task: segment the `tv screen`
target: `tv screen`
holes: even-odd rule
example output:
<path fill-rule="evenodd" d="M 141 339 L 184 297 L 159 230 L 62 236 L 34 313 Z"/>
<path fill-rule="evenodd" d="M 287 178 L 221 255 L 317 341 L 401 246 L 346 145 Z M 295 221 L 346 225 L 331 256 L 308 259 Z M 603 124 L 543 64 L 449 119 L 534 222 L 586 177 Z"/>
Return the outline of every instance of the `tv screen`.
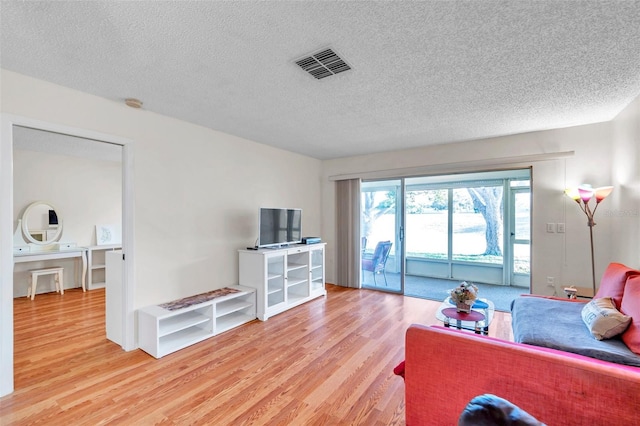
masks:
<path fill-rule="evenodd" d="M 301 209 L 263 208 L 260 209 L 259 232 L 259 238 L 258 247 L 265 247 L 278 246 L 289 244 L 300 243 L 302 239 L 301 226 Z"/>

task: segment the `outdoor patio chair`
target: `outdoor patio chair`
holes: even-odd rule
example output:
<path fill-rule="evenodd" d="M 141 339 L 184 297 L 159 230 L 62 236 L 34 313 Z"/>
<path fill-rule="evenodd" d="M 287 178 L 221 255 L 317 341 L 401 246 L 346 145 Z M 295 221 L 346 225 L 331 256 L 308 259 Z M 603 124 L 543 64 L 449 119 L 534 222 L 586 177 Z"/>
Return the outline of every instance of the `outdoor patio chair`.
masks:
<path fill-rule="evenodd" d="M 376 275 L 382 273 L 385 281 L 385 286 L 388 286 L 385 272 L 385 268 L 392 244 L 390 241 L 382 241 L 377 243 L 375 250 L 371 259 L 362 259 L 362 270 L 371 272 L 373 274 L 374 284 L 377 285 L 376 279 Z"/>

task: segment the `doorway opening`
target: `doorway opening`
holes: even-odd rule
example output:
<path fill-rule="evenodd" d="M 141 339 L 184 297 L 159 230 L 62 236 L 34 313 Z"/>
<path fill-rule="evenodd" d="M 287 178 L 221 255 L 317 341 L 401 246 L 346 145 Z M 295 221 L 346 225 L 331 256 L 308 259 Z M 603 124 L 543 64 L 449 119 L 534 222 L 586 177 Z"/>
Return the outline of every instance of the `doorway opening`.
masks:
<path fill-rule="evenodd" d="M 122 340 L 121 345 L 124 350 L 135 349 L 133 297 L 133 164 L 132 140 L 122 138 L 87 130 L 54 124 L 28 118 L 3 114 L 1 118 L 0 151 L 0 168 L 2 176 L 0 187 L 0 197 L 2 201 L 0 208 L 0 260 L 1 267 L 0 311 L 0 397 L 13 392 L 14 360 L 13 334 L 14 328 L 13 314 L 14 280 L 13 276 L 14 266 L 13 237 L 15 224 L 14 219 L 14 203 L 13 144 L 15 131 L 24 128 L 54 133 L 60 135 L 66 135 L 90 141 L 118 145 L 121 151 L 122 225 L 122 242 L 123 252 L 128 254 L 123 260 L 122 310 L 118 314 L 122 330 Z"/>

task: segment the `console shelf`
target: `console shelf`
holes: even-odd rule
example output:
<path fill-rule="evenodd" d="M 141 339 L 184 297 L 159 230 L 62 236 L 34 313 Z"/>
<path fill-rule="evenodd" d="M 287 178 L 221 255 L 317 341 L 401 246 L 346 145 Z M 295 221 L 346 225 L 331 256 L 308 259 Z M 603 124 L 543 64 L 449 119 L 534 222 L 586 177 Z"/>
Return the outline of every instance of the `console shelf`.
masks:
<path fill-rule="evenodd" d="M 291 263 L 287 265 L 287 268 L 288 272 L 303 268 L 307 268 L 309 266 L 306 264 L 291 264 Z"/>
<path fill-rule="evenodd" d="M 220 303 L 216 312 L 216 318 L 220 318 L 227 315 L 252 307 L 253 303 L 248 302 L 244 302 L 232 300 L 232 301 Z"/>
<path fill-rule="evenodd" d="M 173 309 L 156 305 L 143 308 L 138 311 L 138 331 L 140 342 L 140 348 L 154 357 L 158 358 L 181 349 L 248 322 L 256 319 L 256 292 L 254 288 L 239 286 L 231 286 L 232 293 L 193 303 L 186 306 Z"/>
<path fill-rule="evenodd" d="M 238 326 L 239 325 L 256 319 L 255 314 L 251 315 L 247 315 L 237 311 L 218 318 L 215 326 L 216 330 L 216 334 L 222 333 Z"/>
<path fill-rule="evenodd" d="M 305 245 L 298 245 L 277 249 L 239 250 L 239 284 L 256 289 L 257 293 L 257 318 L 264 321 L 270 317 L 318 297 L 326 295 L 324 273 L 324 257 L 325 243 Z"/>
<path fill-rule="evenodd" d="M 160 338 L 198 325 L 206 323 L 210 321 L 210 316 L 201 314 L 196 311 L 189 311 L 182 314 L 170 317 L 160 323 L 159 324 L 159 330 L 158 334 Z"/>
<path fill-rule="evenodd" d="M 159 338 L 159 344 L 160 350 L 166 351 L 166 353 L 160 352 L 158 356 L 150 354 L 157 358 L 158 358 L 176 350 L 181 349 L 195 343 L 210 337 L 210 334 L 204 330 L 195 328 L 187 328 Z M 165 348 L 177 348 L 177 349 L 169 351 Z"/>
<path fill-rule="evenodd" d="M 302 280 L 289 280 L 287 287 L 291 287 L 302 284 L 307 284 L 308 282 L 307 278 Z"/>

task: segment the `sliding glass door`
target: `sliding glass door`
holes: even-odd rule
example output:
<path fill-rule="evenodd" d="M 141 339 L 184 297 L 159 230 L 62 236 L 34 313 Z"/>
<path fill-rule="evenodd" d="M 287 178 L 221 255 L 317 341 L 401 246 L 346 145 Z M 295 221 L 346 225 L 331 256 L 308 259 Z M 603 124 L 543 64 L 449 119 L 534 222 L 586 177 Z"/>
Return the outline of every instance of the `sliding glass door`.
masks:
<path fill-rule="evenodd" d="M 362 182 L 361 206 L 362 216 L 362 286 L 420 296 L 429 293 L 429 298 L 445 299 L 447 285 L 464 280 L 496 286 L 520 286 L 519 292 L 529 288 L 530 169 L 453 175 L 416 177 L 379 181 Z M 380 244 L 387 241 L 391 243 L 388 258 Z M 437 285 L 436 280 L 445 281 Z"/>
<path fill-rule="evenodd" d="M 402 279 L 402 217 L 403 201 L 401 180 L 365 181 L 361 186 L 361 283 L 363 287 L 395 292 L 403 292 Z"/>

